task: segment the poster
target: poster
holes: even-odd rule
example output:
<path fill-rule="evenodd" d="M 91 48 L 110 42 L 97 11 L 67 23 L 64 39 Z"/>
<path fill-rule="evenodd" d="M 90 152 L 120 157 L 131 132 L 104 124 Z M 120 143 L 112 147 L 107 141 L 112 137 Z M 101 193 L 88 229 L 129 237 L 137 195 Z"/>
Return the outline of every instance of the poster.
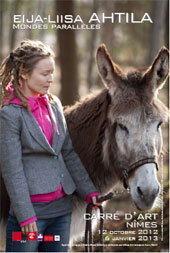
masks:
<path fill-rule="evenodd" d="M 102 73 L 96 63 L 96 51 L 101 44 L 105 44 L 107 51 L 115 64 L 119 65 L 123 73 L 133 68 L 150 67 L 162 46 L 169 48 L 169 0 L 69 0 L 35 0 L 0 0 L 0 62 L 24 39 L 39 40 L 51 46 L 55 53 L 55 60 L 56 66 L 53 83 L 50 92 L 60 97 L 63 106 L 72 105 L 81 98 L 92 92 L 99 92 L 105 87 L 101 79 Z M 115 185 L 115 181 L 111 184 L 108 178 L 101 177 L 102 195 L 110 191 L 114 193 L 113 199 L 107 201 L 102 218 L 104 222 L 104 227 L 102 232 L 105 252 L 169 252 L 169 192 L 168 123 L 162 125 L 163 147 L 164 154 L 163 159 L 159 158 L 159 169 L 157 173 L 153 172 L 153 178 L 151 188 L 158 178 L 159 184 L 159 195 L 151 210 L 142 211 L 137 209 L 130 192 L 124 190 L 122 181 Z M 84 237 L 85 221 L 91 219 L 85 212 L 85 204 L 83 214 L 73 213 L 75 230 L 71 230 L 70 252 L 83 252 L 85 247 Z M 99 228 L 100 218 L 94 211 L 91 220 L 98 224 L 93 234 L 93 251 L 99 251 L 99 240 L 101 232 Z M 168 79 L 159 93 L 158 97 L 167 107 L 169 98 L 168 93 Z M 1 225 L 1 232 L 0 251 L 4 250 L 5 229 Z M 127 134 L 127 130 L 124 125 L 119 124 L 119 128 Z M 144 194 L 140 184 L 137 189 L 139 195 Z M 100 172 L 96 172 L 96 181 L 94 175 L 93 182 L 97 181 L 100 176 Z M 99 122 L 95 121 L 96 133 L 99 128 Z M 5 204 L 1 195 L 1 210 Z M 89 163 L 82 156 L 84 164 Z M 86 126 L 86 136 L 90 135 Z M 109 173 L 110 179 L 114 176 Z M 96 163 L 91 160 L 92 165 Z M 106 170 L 105 165 L 102 169 Z"/>

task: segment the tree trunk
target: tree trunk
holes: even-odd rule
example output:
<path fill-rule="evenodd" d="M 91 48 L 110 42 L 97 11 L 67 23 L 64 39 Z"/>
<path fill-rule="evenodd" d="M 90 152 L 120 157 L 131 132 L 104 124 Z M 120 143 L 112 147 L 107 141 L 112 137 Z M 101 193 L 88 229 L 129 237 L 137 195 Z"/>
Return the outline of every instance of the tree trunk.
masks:
<path fill-rule="evenodd" d="M 108 51 L 112 54 L 113 49 L 115 44 L 114 32 L 115 26 L 109 21 L 111 20 L 106 20 L 106 22 L 102 24 L 102 28 L 99 37 L 100 35 L 100 41 L 106 45 L 108 49 Z M 105 13 L 105 16 L 111 16 L 111 10 L 115 11 L 116 9 L 116 3 L 118 4 L 120 3 L 116 1 L 101 1 L 97 4 L 99 4 L 99 9 L 101 9 L 100 11 Z M 99 86 L 100 88 L 104 86 L 103 85 L 101 81 L 101 79 L 99 75 L 97 75 L 95 82 L 95 84 Z"/>
<path fill-rule="evenodd" d="M 155 0 L 153 3 L 153 22 L 151 32 L 151 39 L 149 56 L 148 60 L 148 64 L 149 66 L 152 62 L 157 53 L 163 44 L 164 39 L 165 25 L 165 20 L 166 12 L 167 0 Z"/>
<path fill-rule="evenodd" d="M 4 5 L 4 1 L 1 1 L 0 8 L 0 49 L 1 47 L 0 54 L 0 64 L 1 64 L 3 57 L 3 34 L 4 28 L 3 30 L 4 24 L 3 19 Z"/>
<path fill-rule="evenodd" d="M 96 39 L 97 31 L 95 28 L 91 34 L 91 36 L 89 46 L 90 52 L 89 57 L 88 72 L 88 76 L 87 74 L 88 78 L 87 77 L 88 84 L 88 88 L 90 89 L 92 87 L 93 83 L 93 74 L 94 58 L 94 51 Z M 91 12 L 96 13 L 97 13 L 98 9 L 98 4 L 97 0 L 93 0 L 93 11 Z"/>
<path fill-rule="evenodd" d="M 17 13 L 19 13 L 21 8 L 22 2 L 21 0 L 14 0 L 16 1 L 12 2 L 12 11 L 11 16 L 12 16 Z M 10 50 L 13 50 L 15 46 L 17 31 L 17 29 L 11 29 L 11 33 L 10 44 Z"/>
<path fill-rule="evenodd" d="M 169 45 L 169 1 L 165 1 L 167 2 L 166 7 L 166 11 L 165 26 L 166 30 L 165 31 L 165 45 L 168 49 Z"/>
<path fill-rule="evenodd" d="M 115 39 L 114 38 L 114 30 L 115 26 L 109 21 L 105 20 L 107 21 L 103 24 L 102 24 L 101 35 L 101 41 L 106 44 L 107 47 L 110 52 L 112 52 L 113 47 Z M 115 10 L 116 5 L 117 1 L 102 1 L 101 4 L 101 8 L 105 14 L 106 16 L 110 16 L 111 10 Z"/>
<path fill-rule="evenodd" d="M 3 19 L 4 5 L 4 1 L 1 1 L 0 6 L 0 50 L 1 48 L 0 53 L 0 65 L 1 65 L 3 58 L 3 36 L 4 28 L 3 30 L 4 24 Z M 2 86 L 0 83 L 0 107 L 1 109 L 2 97 Z"/>
<path fill-rule="evenodd" d="M 58 49 L 59 61 L 61 72 L 61 98 L 63 105 L 69 105 L 74 103 L 74 101 L 78 99 L 78 72 L 77 67 L 78 69 L 77 58 L 76 37 L 75 31 L 71 29 L 66 30 L 64 29 L 57 29 L 58 43 Z M 59 15 L 64 15 L 69 14 L 74 16 L 73 11 L 74 13 L 74 1 L 70 0 L 65 0 L 67 1 L 56 1 L 56 14 Z"/>

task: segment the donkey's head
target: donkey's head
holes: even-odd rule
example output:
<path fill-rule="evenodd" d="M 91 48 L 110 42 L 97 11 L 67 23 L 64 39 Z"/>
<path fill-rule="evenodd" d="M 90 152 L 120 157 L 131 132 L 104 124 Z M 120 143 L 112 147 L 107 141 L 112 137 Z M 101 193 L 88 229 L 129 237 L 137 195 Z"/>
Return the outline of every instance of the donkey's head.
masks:
<path fill-rule="evenodd" d="M 152 208 L 155 200 L 159 192 L 159 183 L 157 179 L 157 165 L 155 161 L 157 160 L 161 152 L 162 146 L 161 124 L 167 119 L 168 113 L 167 107 L 157 99 L 157 92 L 163 85 L 168 76 L 169 70 L 168 61 L 169 51 L 164 47 L 160 50 L 152 65 L 149 68 L 141 70 L 135 70 L 124 74 L 118 65 L 113 62 L 104 44 L 97 49 L 97 63 L 100 75 L 104 83 L 108 89 L 111 97 L 111 102 L 108 114 L 108 124 L 106 129 L 103 147 L 103 154 L 104 162 L 111 168 L 113 168 L 120 179 L 122 178 L 122 172 L 129 168 L 134 169 L 129 172 L 125 183 L 129 186 L 131 195 L 137 207 L 142 210 Z"/>

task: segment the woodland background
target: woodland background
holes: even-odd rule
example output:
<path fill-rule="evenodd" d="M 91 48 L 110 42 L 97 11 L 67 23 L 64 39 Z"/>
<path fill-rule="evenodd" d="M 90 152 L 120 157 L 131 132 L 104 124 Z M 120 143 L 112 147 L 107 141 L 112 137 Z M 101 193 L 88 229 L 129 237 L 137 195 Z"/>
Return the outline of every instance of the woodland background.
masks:
<path fill-rule="evenodd" d="M 51 89 L 52 93 L 60 97 L 63 105 L 71 105 L 82 96 L 94 90 L 103 88 L 103 84 L 99 77 L 95 61 L 95 52 L 99 44 L 105 43 L 114 61 L 124 69 L 130 66 L 135 67 L 149 66 L 163 44 L 169 48 L 169 0 L 68 0 L 0 0 L 0 63 L 19 43 L 23 39 L 27 38 L 41 41 L 51 46 L 55 53 L 56 57 L 56 62 L 55 79 Z M 25 14 L 28 18 L 31 15 L 51 16 L 55 20 L 56 15 L 72 14 L 74 16 L 79 15 L 86 18 L 90 17 L 93 12 L 99 14 L 103 12 L 108 16 L 113 12 L 123 12 L 134 13 L 137 20 L 141 19 L 146 11 L 153 19 L 153 24 L 146 22 L 139 24 L 112 23 L 109 21 L 101 25 L 101 30 L 28 30 L 12 30 L 13 14 Z M 163 128 L 165 148 L 164 175 L 165 186 L 167 185 L 169 173 L 168 166 L 168 130 L 167 125 Z M 113 210 L 115 203 L 125 211 L 131 208 L 131 201 L 126 195 L 124 198 L 116 200 L 110 203 L 109 210 Z M 168 97 L 169 91 L 168 82 L 160 92 L 159 97 L 168 106 Z M 104 250 L 106 251 L 151 251 L 145 247 L 136 249 L 135 247 L 131 248 L 110 248 Z M 159 247 L 154 250 L 167 249 L 169 241 L 165 239 Z M 168 221 L 166 223 L 165 238 L 169 238 Z M 84 249 L 75 247 L 73 251 L 81 251 Z M 168 202 L 165 201 L 166 209 L 168 215 Z M 109 225 L 112 229 L 114 225 L 110 224 Z M 95 239 L 98 241 L 97 234 Z"/>

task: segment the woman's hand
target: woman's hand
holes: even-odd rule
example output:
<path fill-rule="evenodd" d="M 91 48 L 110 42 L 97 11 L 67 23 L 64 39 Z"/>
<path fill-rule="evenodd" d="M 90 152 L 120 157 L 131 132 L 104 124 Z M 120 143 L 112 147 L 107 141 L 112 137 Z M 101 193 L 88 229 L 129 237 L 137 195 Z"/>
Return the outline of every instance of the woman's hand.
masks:
<path fill-rule="evenodd" d="M 93 209 L 97 209 L 98 207 L 99 205 L 100 207 L 102 203 L 101 202 L 97 202 L 97 197 L 95 196 L 91 198 L 92 202 L 94 206 Z"/>
<path fill-rule="evenodd" d="M 22 233 L 25 235 L 27 234 L 25 233 L 32 232 L 38 232 L 36 222 L 32 222 L 22 227 L 21 228 Z"/>

